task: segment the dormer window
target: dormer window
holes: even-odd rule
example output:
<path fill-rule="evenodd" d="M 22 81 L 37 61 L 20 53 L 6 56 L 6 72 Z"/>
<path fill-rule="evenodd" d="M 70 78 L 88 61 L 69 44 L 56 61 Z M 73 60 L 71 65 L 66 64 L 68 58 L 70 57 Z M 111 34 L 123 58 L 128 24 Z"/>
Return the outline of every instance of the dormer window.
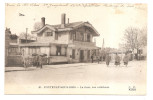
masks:
<path fill-rule="evenodd" d="M 45 36 L 53 36 L 53 33 L 51 32 L 46 32 Z"/>

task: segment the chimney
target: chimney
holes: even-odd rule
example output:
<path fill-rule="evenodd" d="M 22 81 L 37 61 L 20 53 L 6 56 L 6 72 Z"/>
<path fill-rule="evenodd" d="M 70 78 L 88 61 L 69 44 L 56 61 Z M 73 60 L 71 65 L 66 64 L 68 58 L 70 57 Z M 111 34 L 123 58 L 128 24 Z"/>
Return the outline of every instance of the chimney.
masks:
<path fill-rule="evenodd" d="M 42 27 L 46 26 L 45 25 L 45 17 L 42 17 L 41 20 Z"/>
<path fill-rule="evenodd" d="M 69 23 L 69 17 L 68 19 L 68 25 Z"/>
<path fill-rule="evenodd" d="M 65 26 L 66 18 L 66 14 L 64 12 L 61 16 L 61 28 L 64 28 Z"/>

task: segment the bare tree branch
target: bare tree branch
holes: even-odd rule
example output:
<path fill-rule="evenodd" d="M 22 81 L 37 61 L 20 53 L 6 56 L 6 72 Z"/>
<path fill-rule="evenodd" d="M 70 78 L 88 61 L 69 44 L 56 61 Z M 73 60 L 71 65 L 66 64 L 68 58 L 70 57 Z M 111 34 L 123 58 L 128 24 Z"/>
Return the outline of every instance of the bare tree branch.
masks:
<path fill-rule="evenodd" d="M 125 32 L 123 38 L 123 43 L 119 45 L 121 46 L 121 47 L 127 50 L 131 49 L 133 52 L 135 48 L 136 49 L 140 49 L 142 47 L 147 45 L 147 28 L 146 27 L 141 29 L 133 27 L 127 27 L 129 28 L 125 29 Z"/>
<path fill-rule="evenodd" d="M 41 27 L 42 29 L 42 25 L 41 22 L 36 22 L 33 27 L 34 29 L 34 31 L 36 31 L 40 29 Z"/>

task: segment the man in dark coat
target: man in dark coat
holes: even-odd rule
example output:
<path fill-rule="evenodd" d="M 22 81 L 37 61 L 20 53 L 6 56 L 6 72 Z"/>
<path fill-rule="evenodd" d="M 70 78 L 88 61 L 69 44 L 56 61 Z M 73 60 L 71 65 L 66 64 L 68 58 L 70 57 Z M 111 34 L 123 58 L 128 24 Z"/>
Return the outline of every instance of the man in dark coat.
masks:
<path fill-rule="evenodd" d="M 38 69 L 39 65 L 41 69 L 42 67 L 42 57 L 39 55 L 37 55 L 36 58 L 36 65 Z"/>
<path fill-rule="evenodd" d="M 33 56 L 33 66 L 37 66 L 37 56 Z"/>
<path fill-rule="evenodd" d="M 92 64 L 93 62 L 93 53 L 91 56 Z"/>
<path fill-rule="evenodd" d="M 128 64 L 129 58 L 126 52 L 125 55 L 123 59 L 124 65 L 127 66 Z"/>
<path fill-rule="evenodd" d="M 115 65 L 118 66 L 119 65 L 120 67 L 120 58 L 116 52 L 115 61 Z"/>
<path fill-rule="evenodd" d="M 38 67 L 38 55 L 36 55 L 34 59 L 35 59 L 35 65 L 37 69 Z"/>
<path fill-rule="evenodd" d="M 101 57 L 97 56 L 97 61 L 99 65 L 100 58 Z"/>
<path fill-rule="evenodd" d="M 39 54 L 38 59 L 38 60 L 40 68 L 42 68 L 42 58 Z"/>
<path fill-rule="evenodd" d="M 108 67 L 111 60 L 111 56 L 109 56 L 109 52 L 106 56 L 105 62 L 106 60 L 106 64 Z"/>

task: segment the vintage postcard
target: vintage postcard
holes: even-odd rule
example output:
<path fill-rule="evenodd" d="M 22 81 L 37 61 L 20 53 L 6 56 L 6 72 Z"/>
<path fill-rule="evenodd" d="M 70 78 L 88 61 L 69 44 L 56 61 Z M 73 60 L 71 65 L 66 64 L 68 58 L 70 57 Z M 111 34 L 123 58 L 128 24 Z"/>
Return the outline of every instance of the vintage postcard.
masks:
<path fill-rule="evenodd" d="M 6 3 L 5 6 L 5 75 L 5 94 L 94 94 L 117 95 L 146 95 L 147 61 L 147 4 L 139 3 L 132 4 L 126 3 L 117 4 L 103 3 L 80 3 L 74 4 L 68 3 L 62 4 L 58 3 L 54 4 L 50 3 Z"/>

